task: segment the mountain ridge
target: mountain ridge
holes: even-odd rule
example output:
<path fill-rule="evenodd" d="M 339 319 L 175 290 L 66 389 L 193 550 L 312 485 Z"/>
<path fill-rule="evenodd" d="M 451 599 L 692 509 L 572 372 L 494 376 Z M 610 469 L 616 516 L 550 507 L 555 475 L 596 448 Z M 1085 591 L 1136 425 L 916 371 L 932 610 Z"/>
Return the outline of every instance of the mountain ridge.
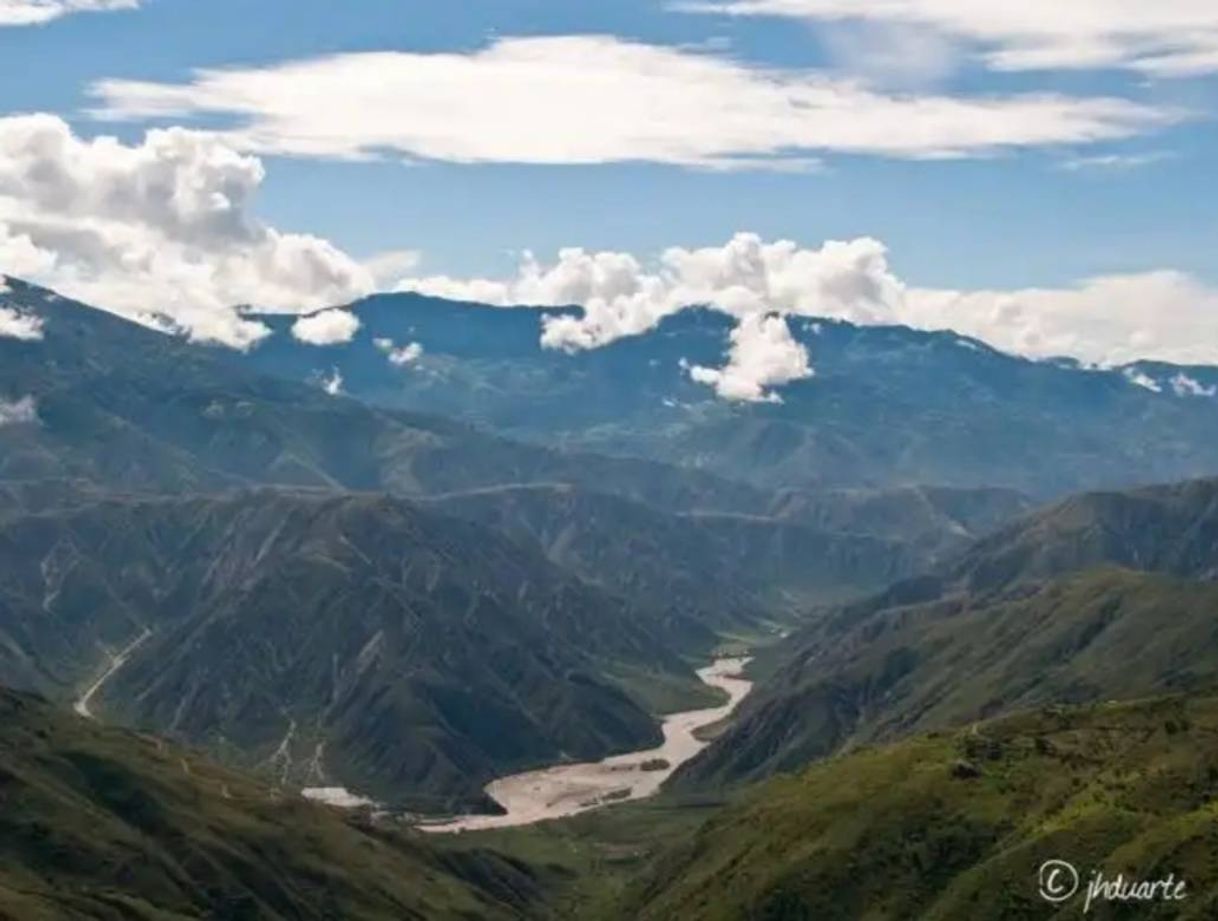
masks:
<path fill-rule="evenodd" d="M 1214 636 L 1208 613 L 1218 601 L 1212 581 L 1218 556 L 1218 478 L 1123 492 L 1097 492 L 1072 498 L 1035 513 L 975 543 L 970 549 L 922 576 L 900 582 L 871 598 L 838 606 L 798 630 L 771 653 L 772 671 L 743 705 L 735 725 L 673 778 L 678 789 L 755 779 L 800 766 L 851 745 L 980 719 L 1023 706 L 1135 696 L 1218 684 L 1218 661 L 1210 657 Z"/>

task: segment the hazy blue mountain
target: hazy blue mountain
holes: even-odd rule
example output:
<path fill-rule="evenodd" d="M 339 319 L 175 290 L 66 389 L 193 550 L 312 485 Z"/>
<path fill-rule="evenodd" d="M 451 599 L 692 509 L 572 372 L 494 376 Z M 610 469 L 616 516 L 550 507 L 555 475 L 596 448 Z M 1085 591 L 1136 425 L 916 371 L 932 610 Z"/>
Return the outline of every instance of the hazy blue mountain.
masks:
<path fill-rule="evenodd" d="M 190 492 L 257 483 L 342 489 L 380 489 L 413 495 L 509 483 L 572 482 L 629 495 L 663 507 L 749 509 L 768 501 L 764 493 L 711 476 L 654 463 L 540 448 L 499 438 L 441 417 L 375 409 L 353 399 L 328 395 L 316 387 L 262 375 L 229 350 L 193 345 L 10 279 L 6 300 L 44 319 L 45 338 L 29 342 L 0 337 L 0 400 L 15 402 L 30 397 L 36 417 L 0 426 L 0 480 L 75 479 L 114 489 Z"/>
<path fill-rule="evenodd" d="M 488 308 L 403 294 L 375 296 L 352 306 L 364 325 L 350 344 L 320 348 L 295 341 L 290 335 L 291 317 L 263 317 L 277 333 L 248 356 L 256 367 L 293 380 L 316 380 L 338 369 L 349 392 L 377 404 L 446 414 L 527 439 L 681 464 L 772 488 L 883 487 L 925 484 L 979 487 L 999 486 L 1047 497 L 1087 488 L 1187 478 L 1218 471 L 1218 402 L 1203 393 L 1218 382 L 1216 369 L 1177 369 L 1166 365 L 1099 371 L 1068 361 L 1027 361 L 952 333 L 924 333 L 900 327 L 860 327 L 845 322 L 792 320 L 793 335 L 810 349 L 817 376 L 782 388 L 783 402 L 732 406 L 689 379 L 681 364 L 721 365 L 731 321 L 717 312 L 688 310 L 664 320 L 654 332 L 573 356 L 539 347 L 540 318 L 553 310 Z M 422 345 L 422 358 L 396 367 L 376 341 Z M 1179 393 L 1169 382 L 1184 373 L 1201 389 Z M 1141 368 L 1160 389 L 1156 392 L 1130 379 Z"/>
<path fill-rule="evenodd" d="M 686 467 L 513 441 L 439 416 L 372 407 L 351 398 L 329 395 L 313 384 L 268 377 L 233 352 L 189 344 L 13 280 L 7 298 L 43 319 L 46 338 L 32 343 L 0 338 L 0 401 L 29 401 L 34 417 L 0 427 L 0 508 L 41 508 L 106 491 L 191 494 L 265 483 L 340 490 L 383 490 L 412 497 L 515 487 L 569 486 L 629 500 L 617 506 L 624 511 L 642 504 L 660 531 L 684 532 L 692 520 L 660 521 L 658 514 L 702 513 L 695 541 L 712 554 L 701 562 L 705 573 L 728 564 L 726 556 L 750 547 L 748 565 L 772 595 L 793 587 L 813 595 L 836 596 L 849 587 L 867 591 L 929 563 L 1021 510 L 1026 500 L 1006 490 L 926 489 L 773 492 Z M 599 513 L 594 529 L 607 537 L 613 516 Z M 271 355 L 290 341 L 280 337 L 262 346 Z M 576 517 L 591 508 L 585 504 L 565 509 Z M 749 516 L 749 520 L 712 517 L 711 513 Z M 460 328 L 460 313 L 448 319 Z M 629 543 L 628 533 L 612 539 Z"/>

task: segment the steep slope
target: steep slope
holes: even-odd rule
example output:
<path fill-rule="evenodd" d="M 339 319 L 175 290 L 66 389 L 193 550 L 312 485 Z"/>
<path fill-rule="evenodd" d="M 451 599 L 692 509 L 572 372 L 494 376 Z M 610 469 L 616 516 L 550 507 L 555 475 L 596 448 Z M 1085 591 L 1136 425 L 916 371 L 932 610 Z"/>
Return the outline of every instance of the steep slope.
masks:
<path fill-rule="evenodd" d="M 926 559 L 911 543 L 851 533 L 847 528 L 831 531 L 813 528 L 792 519 L 708 513 L 668 513 L 618 496 L 566 486 L 523 486 L 480 490 L 438 496 L 428 501 L 443 511 L 483 523 L 539 546 L 553 562 L 617 593 L 725 628 L 749 626 L 810 601 L 825 601 L 876 589 L 912 571 Z"/>
<path fill-rule="evenodd" d="M 679 789 L 714 787 L 792 770 L 863 742 L 890 739 L 1044 704 L 1133 698 L 1161 692 L 1218 685 L 1218 657 L 1212 613 L 1218 603 L 1218 587 L 1122 570 L 1090 571 L 988 599 L 961 597 L 890 609 L 850 627 L 828 627 L 814 637 L 802 636 L 796 655 L 762 684 L 732 727 L 674 780 Z"/>
<path fill-rule="evenodd" d="M 523 864 L 483 852 L 445 855 L 413 837 L 272 791 L 263 781 L 215 766 L 195 754 L 151 738 L 86 722 L 31 696 L 0 689 L 0 918 L 15 921 L 226 918 L 377 921 L 546 917 L 537 901 L 544 877 Z"/>
<path fill-rule="evenodd" d="M 969 590 L 992 590 L 1021 581 L 1049 577 L 1103 563 L 1205 580 L 1218 576 L 1218 479 L 1204 479 L 1119 492 L 1096 492 L 1079 495 L 1009 525 L 977 543 L 945 572 L 946 582 L 961 584 Z"/>
<path fill-rule="evenodd" d="M 465 804 L 486 805 L 480 787 L 496 775 L 567 757 L 589 759 L 658 742 L 658 727 L 646 711 L 647 679 L 668 687 L 699 687 L 690 667 L 672 651 L 708 649 L 715 639 L 696 622 L 652 611 L 602 592 L 551 565 L 541 554 L 475 526 L 381 495 L 354 496 L 263 491 L 218 498 L 110 500 L 77 509 L 18 517 L 0 532 L 0 679 L 66 696 L 88 685 L 118 651 L 148 630 L 149 636 L 90 702 L 94 711 L 207 747 L 241 764 L 264 767 L 286 782 L 322 786 L 337 782 L 394 803 L 437 812 Z M 625 688 L 607 675 L 627 671 L 639 677 L 637 687 Z"/>
<path fill-rule="evenodd" d="M 662 859 L 637 885 L 621 916 L 696 921 L 766 919 L 1034 919 L 1082 914 L 1085 888 L 1094 869 L 1139 880 L 1165 879 L 1170 874 L 1185 882 L 1185 900 L 1129 904 L 1094 902 L 1089 917 L 1211 918 L 1218 909 L 1218 853 L 1215 824 L 1218 789 L 1218 701 L 1212 698 L 1171 698 L 1131 704 L 1107 704 L 1080 710 L 1048 710 L 852 753 L 814 766 L 797 776 L 776 779 L 751 790 Z M 1061 905 L 1048 904 L 1038 893 L 1038 869 L 1047 860 L 1068 860 L 1078 869 L 1083 889 Z"/>
<path fill-rule="evenodd" d="M 1032 511 L 1036 503 L 1020 492 L 1007 489 L 965 488 L 913 486 L 887 489 L 841 489 L 816 491 L 784 490 L 775 494 L 768 512 L 774 517 L 798 522 L 826 532 L 845 532 L 899 541 L 916 550 L 927 565 L 955 556 L 976 540 Z"/>
<path fill-rule="evenodd" d="M 782 403 L 728 405 L 689 378 L 684 365 L 721 366 L 732 321 L 710 311 L 685 311 L 664 320 L 653 332 L 573 355 L 540 347 L 541 319 L 555 310 L 488 308 L 403 294 L 376 296 L 352 305 L 364 325 L 352 343 L 319 349 L 292 340 L 288 318 L 263 318 L 278 334 L 248 357 L 255 367 L 299 381 L 338 368 L 351 393 L 381 405 L 437 412 L 477 421 L 517 437 L 686 465 L 771 488 L 889 487 L 916 484 L 1008 487 L 1042 497 L 1084 489 L 1202 476 L 1218 471 L 1218 416 L 1212 396 L 1190 395 L 1167 384 L 1155 392 L 1132 382 L 1120 369 L 1097 371 L 1066 361 L 1033 362 L 1004 354 L 950 332 L 926 333 L 898 327 L 860 327 L 836 321 L 792 321 L 792 333 L 809 351 L 817 376 L 782 388 Z M 1216 369 L 1155 366 L 1152 377 L 1164 383 L 1183 373 L 1199 384 L 1198 395 L 1218 380 Z M 403 366 L 391 363 L 383 345 L 420 343 L 424 354 Z"/>
<path fill-rule="evenodd" d="M 1072 498 L 977 542 L 969 551 L 930 574 L 898 584 L 872 599 L 843 607 L 791 636 L 777 654 L 781 663 L 743 706 L 738 723 L 678 776 L 677 783 L 691 786 L 731 782 L 796 768 L 851 743 L 964 722 L 1028 705 L 1136 696 L 1203 685 L 1218 678 L 1211 613 L 1218 598 L 1210 581 L 1218 559 L 1218 481 L 1206 480 L 1121 493 L 1099 493 Z"/>

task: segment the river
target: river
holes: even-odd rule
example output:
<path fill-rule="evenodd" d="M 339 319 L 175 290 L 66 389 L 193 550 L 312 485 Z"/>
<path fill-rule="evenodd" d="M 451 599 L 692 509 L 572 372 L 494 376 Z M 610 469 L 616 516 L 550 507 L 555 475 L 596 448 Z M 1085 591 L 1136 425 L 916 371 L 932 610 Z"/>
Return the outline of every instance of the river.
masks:
<path fill-rule="evenodd" d="M 425 832 L 447 833 L 519 826 L 569 816 L 611 804 L 654 796 L 668 777 L 709 743 L 697 740 L 696 732 L 729 716 L 752 689 L 752 683 L 739 675 L 748 658 L 721 658 L 696 673 L 705 684 L 726 691 L 730 700 L 720 707 L 671 714 L 663 719 L 663 744 L 657 748 L 618 755 L 594 763 L 564 764 L 496 779 L 484 789 L 507 811 L 502 815 L 473 815 L 450 820 L 429 822 L 417 826 Z M 656 769 L 642 770 L 649 761 Z"/>

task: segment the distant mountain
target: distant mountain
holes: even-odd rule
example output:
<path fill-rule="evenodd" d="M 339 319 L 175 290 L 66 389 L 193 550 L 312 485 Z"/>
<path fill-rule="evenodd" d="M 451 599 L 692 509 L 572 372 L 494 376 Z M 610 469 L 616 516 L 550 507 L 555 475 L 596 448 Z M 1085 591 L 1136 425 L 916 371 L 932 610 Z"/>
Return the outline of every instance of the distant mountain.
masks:
<path fill-rule="evenodd" d="M 752 509 L 766 498 L 755 490 L 711 476 L 655 463 L 552 450 L 509 441 L 439 417 L 375 409 L 306 384 L 278 380 L 250 369 L 234 352 L 190 344 L 11 279 L 4 301 L 42 319 L 45 338 L 27 342 L 0 337 L 0 400 L 16 402 L 29 398 L 30 416 L 0 425 L 0 481 L 75 480 L 115 490 L 195 492 L 258 484 L 387 491 L 416 495 L 510 483 L 568 482 L 620 493 L 666 508 Z"/>
<path fill-rule="evenodd" d="M 245 767 L 260 767 L 292 785 L 344 785 L 386 801 L 434 812 L 470 805 L 489 806 L 480 788 L 494 776 L 566 758 L 590 759 L 659 742 L 659 729 L 648 711 L 656 695 L 680 693 L 697 702 L 701 687 L 677 649 L 696 656 L 716 642 L 703 623 L 677 612 L 658 612 L 595 588 L 549 563 L 540 553 L 479 527 L 392 498 L 262 491 L 221 498 L 112 499 L 73 509 L 12 517 L 0 531 L 0 679 L 66 697 L 87 686 L 118 651 L 147 636 L 91 702 L 94 711 L 201 746 Z"/>
<path fill-rule="evenodd" d="M 351 343 L 320 348 L 293 340 L 290 317 L 261 317 L 276 333 L 247 357 L 256 368 L 296 381 L 317 380 L 338 370 L 349 393 L 379 405 L 439 413 L 479 423 L 514 437 L 609 454 L 634 456 L 689 466 L 769 488 L 885 487 L 930 484 L 963 487 L 1006 487 L 1045 498 L 1083 489 L 1204 476 L 1218 471 L 1218 369 L 1141 365 L 1097 371 L 1070 361 L 1032 361 L 1010 356 L 952 332 L 926 333 L 900 327 L 858 327 L 845 322 L 793 320 L 792 334 L 809 349 L 817 376 L 782 388 L 782 403 L 731 406 L 690 380 L 681 364 L 722 365 L 732 320 L 711 311 L 688 310 L 667 318 L 651 333 L 572 355 L 540 348 L 540 319 L 559 311 L 457 304 L 402 293 L 373 297 L 352 305 L 363 325 Z M 420 344 L 423 354 L 395 365 L 386 348 Z"/>
<path fill-rule="evenodd" d="M 464 921 L 546 917 L 539 903 L 545 872 L 485 851 L 448 854 L 415 836 L 276 792 L 261 780 L 220 768 L 194 753 L 152 738 L 89 723 L 31 696 L 0 691 L 0 917 L 25 921 L 92 921 L 96 919 L 173 919 L 204 918 L 321 921 L 338 918 L 354 921 Z"/>
<path fill-rule="evenodd" d="M 1136 880 L 1174 879 L 1185 883 L 1184 901 L 1124 904 L 1097 899 L 1089 914 L 1099 917 L 1209 918 L 1218 908 L 1212 810 L 1218 791 L 1218 702 L 1212 697 L 1172 697 L 1129 704 L 1102 704 L 1080 709 L 1052 708 L 847 754 L 751 789 L 654 862 L 618 907 L 621 917 L 688 921 L 910 919 L 1031 919 L 1080 916 L 1092 870 Z M 1040 867 L 1048 860 L 1068 861 L 1079 873 L 1081 886 L 1075 897 L 1055 907 L 1038 892 Z"/>
<path fill-rule="evenodd" d="M 753 583 L 764 581 L 770 595 L 794 588 L 813 597 L 836 597 L 849 588 L 867 590 L 926 565 L 1024 508 L 1027 500 L 1009 491 L 982 489 L 929 489 L 773 492 L 685 467 L 516 442 L 437 416 L 371 407 L 354 399 L 329 395 L 313 384 L 269 377 L 226 350 L 196 346 L 10 279 L 5 300 L 42 319 L 45 338 L 30 342 L 0 338 L 0 400 L 29 407 L 24 418 L 0 426 L 0 509 L 39 509 L 103 493 L 207 493 L 253 485 L 384 491 L 415 497 L 523 488 L 544 496 L 560 486 L 628 500 L 617 505 L 625 517 L 648 515 L 653 530 L 671 535 L 686 531 L 690 519 L 666 521 L 662 514 L 705 513 L 698 531 L 710 528 L 712 512 L 748 516 L 752 521 L 719 519 L 716 536 L 690 536 L 708 555 L 699 566 L 703 574 L 734 565 L 723 555 L 749 551 Z M 655 566 L 637 555 L 618 555 L 630 565 L 616 584 L 655 584 Z M 590 527 L 599 541 L 628 546 L 635 536 L 614 532 L 613 516 L 603 507 Z M 692 547 L 672 548 L 672 560 L 689 571 Z M 519 534 L 533 526 L 499 517 Z M 565 508 L 564 515 L 591 510 L 587 502 Z M 652 577 L 633 570 L 651 566 Z"/>
<path fill-rule="evenodd" d="M 869 601 L 850 604 L 796 632 L 776 654 L 782 663 L 747 700 L 735 725 L 677 776 L 678 786 L 717 785 L 789 770 L 857 743 L 950 725 L 1049 702 L 1081 702 L 1218 686 L 1218 666 L 1212 621 L 1218 590 L 1211 581 L 1218 567 L 1218 480 L 1206 480 L 1120 493 L 1095 493 L 1072 498 L 983 539 L 957 559 L 924 576 L 901 582 Z"/>

